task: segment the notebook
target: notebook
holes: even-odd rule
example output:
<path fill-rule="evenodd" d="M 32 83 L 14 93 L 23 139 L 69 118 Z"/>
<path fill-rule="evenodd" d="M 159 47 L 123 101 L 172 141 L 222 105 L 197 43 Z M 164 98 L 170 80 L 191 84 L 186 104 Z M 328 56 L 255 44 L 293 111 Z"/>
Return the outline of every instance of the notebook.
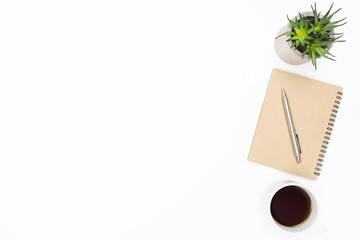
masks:
<path fill-rule="evenodd" d="M 319 81 L 302 76 L 277 69 L 273 69 L 261 111 L 251 147 L 247 160 L 314 180 L 319 176 L 329 142 L 342 95 L 342 87 Z M 285 89 L 290 109 L 294 126 L 297 131 L 301 147 L 301 163 L 297 162 L 293 151 L 292 142 L 282 101 L 282 89 Z"/>

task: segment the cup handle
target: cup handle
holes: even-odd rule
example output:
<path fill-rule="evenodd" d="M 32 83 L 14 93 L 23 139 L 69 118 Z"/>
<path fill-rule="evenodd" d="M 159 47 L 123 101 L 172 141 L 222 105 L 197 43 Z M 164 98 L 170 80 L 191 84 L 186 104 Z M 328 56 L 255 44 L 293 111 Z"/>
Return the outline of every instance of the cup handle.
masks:
<path fill-rule="evenodd" d="M 327 231 L 325 227 L 320 223 L 318 221 L 316 222 L 315 223 L 313 227 L 317 233 L 322 234 L 320 235 L 324 235 Z"/>

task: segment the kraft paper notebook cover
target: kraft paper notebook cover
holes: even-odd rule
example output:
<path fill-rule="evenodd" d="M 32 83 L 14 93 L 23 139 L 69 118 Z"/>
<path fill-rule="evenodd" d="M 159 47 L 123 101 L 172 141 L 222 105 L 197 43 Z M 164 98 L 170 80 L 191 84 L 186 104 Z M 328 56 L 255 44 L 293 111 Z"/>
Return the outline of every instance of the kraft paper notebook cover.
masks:
<path fill-rule="evenodd" d="M 326 151 L 339 107 L 342 94 L 342 87 L 319 81 L 295 74 L 276 69 L 273 69 L 261 111 L 248 158 L 247 160 L 315 180 L 320 174 Z M 282 101 L 282 89 L 285 89 L 289 104 L 293 122 L 298 134 L 301 147 L 301 163 L 297 163 L 293 150 L 291 138 Z"/>

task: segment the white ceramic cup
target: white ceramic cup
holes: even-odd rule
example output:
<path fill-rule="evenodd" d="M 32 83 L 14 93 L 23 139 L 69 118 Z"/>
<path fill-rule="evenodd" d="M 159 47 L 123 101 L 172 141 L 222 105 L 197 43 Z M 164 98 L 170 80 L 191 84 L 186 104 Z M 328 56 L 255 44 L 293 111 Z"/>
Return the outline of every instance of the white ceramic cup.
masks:
<path fill-rule="evenodd" d="M 271 192 L 270 197 L 268 203 L 268 209 L 270 217 L 271 217 L 276 224 L 278 226 L 282 229 L 291 232 L 298 232 L 303 231 L 310 228 L 310 227 L 315 226 L 315 230 L 321 234 L 325 233 L 325 229 L 318 223 L 315 224 L 318 213 L 318 204 L 316 199 L 312 192 L 307 188 L 300 184 L 293 182 L 285 182 L 287 183 L 278 184 L 272 188 L 270 192 Z M 296 186 L 302 189 L 307 193 L 311 200 L 311 209 L 310 216 L 302 223 L 296 226 L 290 227 L 285 226 L 278 223 L 272 216 L 270 209 L 271 201 L 276 192 L 287 186 Z"/>

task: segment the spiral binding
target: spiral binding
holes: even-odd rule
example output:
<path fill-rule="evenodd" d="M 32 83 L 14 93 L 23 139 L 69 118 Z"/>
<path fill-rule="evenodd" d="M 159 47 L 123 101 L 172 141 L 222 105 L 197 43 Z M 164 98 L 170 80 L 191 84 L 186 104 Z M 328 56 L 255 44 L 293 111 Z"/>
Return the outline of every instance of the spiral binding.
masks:
<path fill-rule="evenodd" d="M 321 167 L 323 166 L 324 159 L 328 143 L 329 144 L 331 133 L 333 129 L 336 116 L 337 113 L 339 108 L 340 102 L 342 98 L 343 93 L 339 91 L 337 94 L 336 99 L 333 106 L 332 112 L 330 116 L 328 125 L 326 129 L 324 139 L 321 148 L 317 164 L 316 165 L 314 174 L 318 176 L 320 176 Z"/>

